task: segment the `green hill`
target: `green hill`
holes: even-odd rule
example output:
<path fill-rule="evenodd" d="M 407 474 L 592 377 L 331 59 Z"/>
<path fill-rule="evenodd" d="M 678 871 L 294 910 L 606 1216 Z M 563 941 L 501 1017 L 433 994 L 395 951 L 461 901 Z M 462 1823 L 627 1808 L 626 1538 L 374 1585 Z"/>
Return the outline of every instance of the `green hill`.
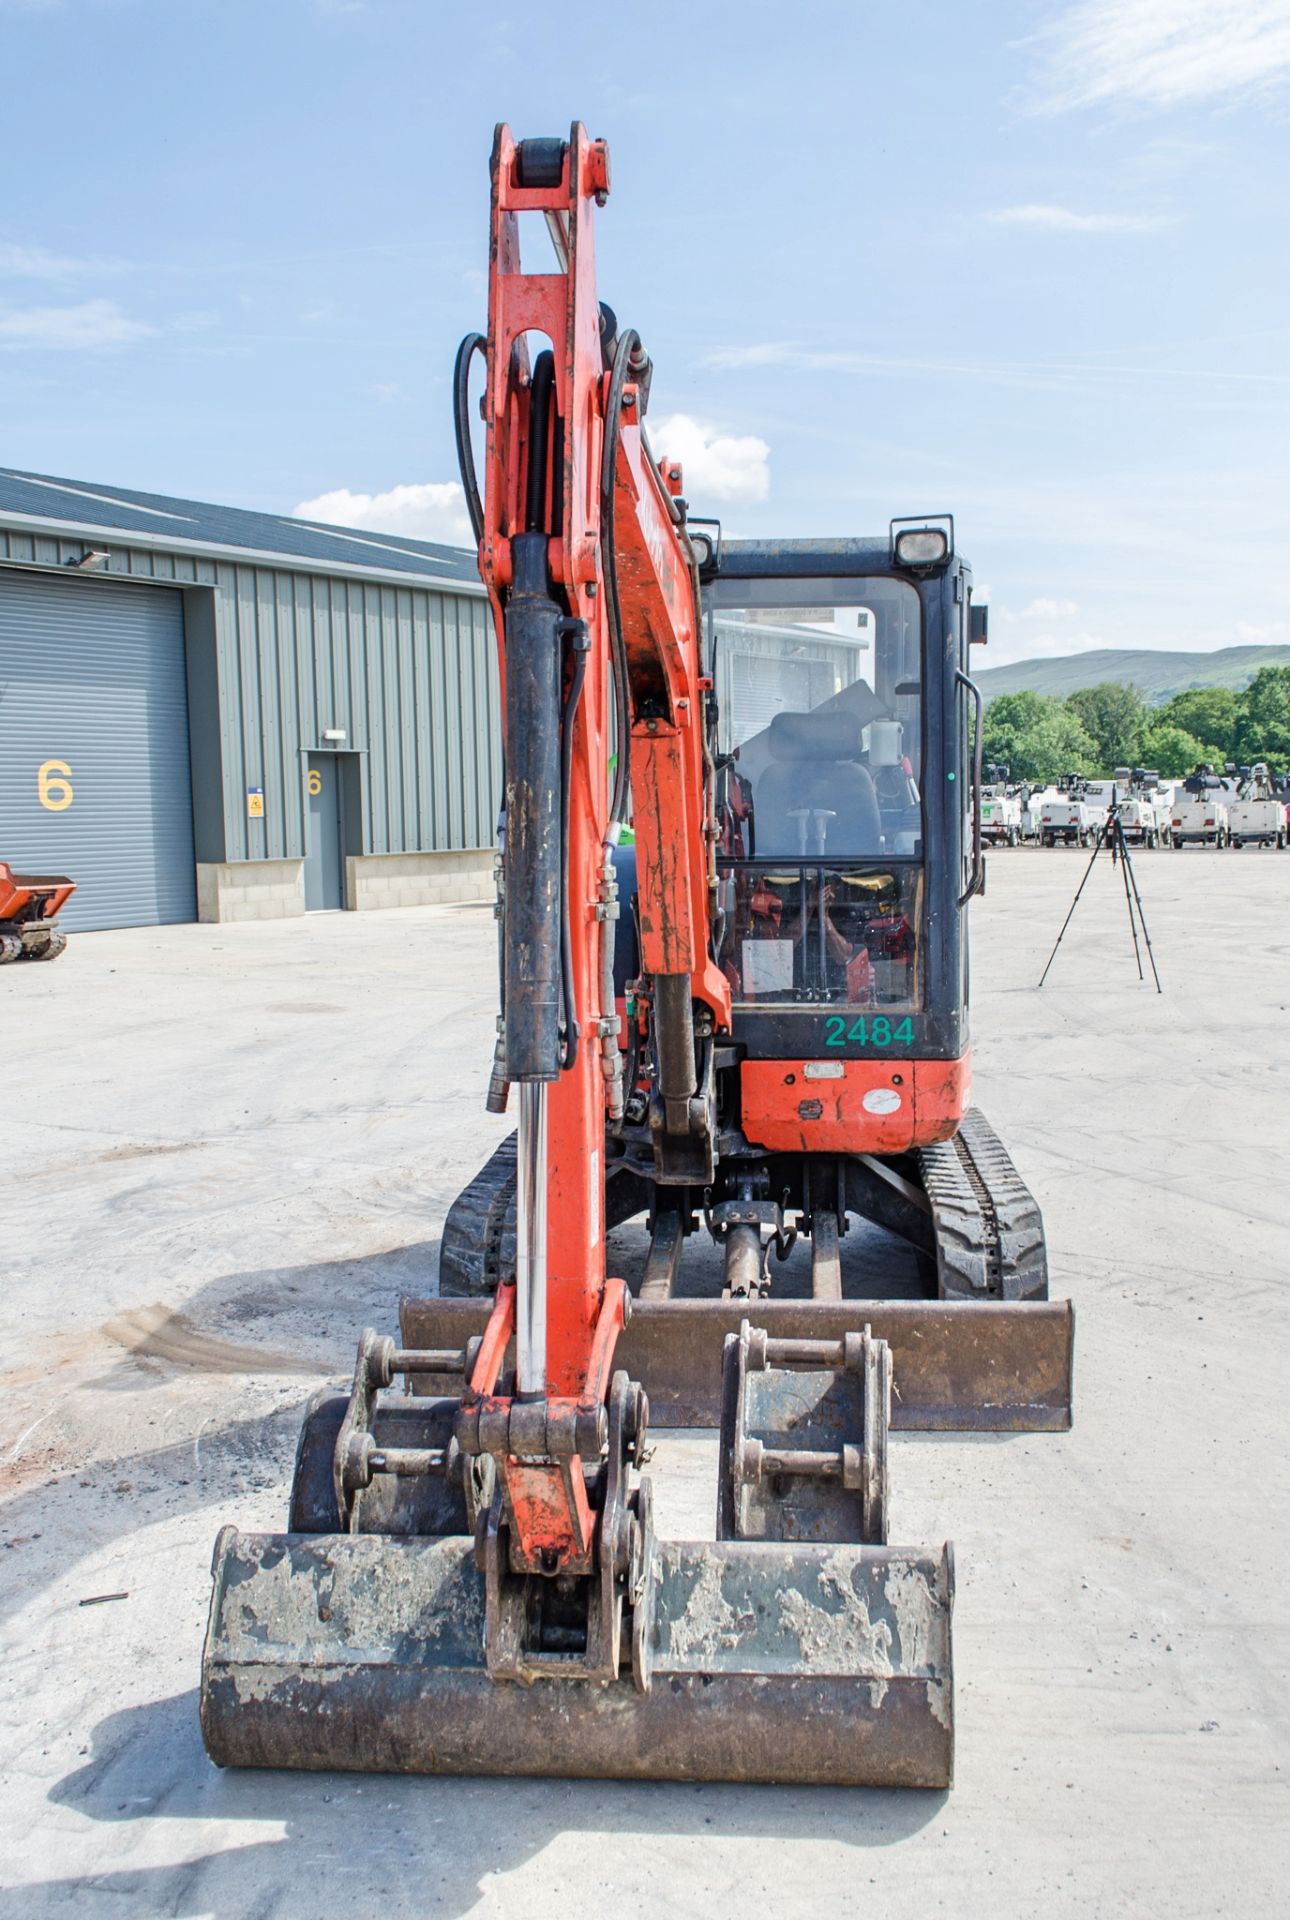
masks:
<path fill-rule="evenodd" d="M 1206 652 L 1106 649 L 977 670 L 974 675 L 987 702 L 998 695 L 1026 690 L 1064 697 L 1080 689 L 1110 681 L 1134 684 L 1149 705 L 1161 705 L 1178 693 L 1196 687 L 1222 686 L 1241 691 L 1261 667 L 1290 666 L 1290 645 L 1255 644 Z"/>

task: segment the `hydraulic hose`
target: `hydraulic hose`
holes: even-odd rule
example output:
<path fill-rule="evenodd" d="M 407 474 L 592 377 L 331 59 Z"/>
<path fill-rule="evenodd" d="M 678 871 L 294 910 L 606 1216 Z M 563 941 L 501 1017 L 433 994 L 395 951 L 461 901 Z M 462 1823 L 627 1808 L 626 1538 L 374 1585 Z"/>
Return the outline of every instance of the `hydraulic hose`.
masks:
<path fill-rule="evenodd" d="M 545 350 L 537 356 L 533 372 L 530 393 L 528 462 L 526 496 L 526 530 L 558 533 L 558 506 L 555 500 L 549 522 L 546 510 L 547 481 L 549 468 L 550 434 L 555 383 L 553 352 Z"/>
<path fill-rule="evenodd" d="M 483 511 L 474 461 L 469 414 L 469 380 L 471 363 L 476 353 L 486 355 L 486 342 L 480 333 L 471 333 L 463 339 L 457 353 L 453 378 L 454 426 L 459 472 L 476 546 L 481 542 L 484 528 Z"/>
<path fill-rule="evenodd" d="M 627 1059 L 624 1071 L 624 1108 L 635 1094 L 640 1064 L 640 1047 L 638 1018 L 634 1006 L 628 1012 L 627 1025 Z"/>
<path fill-rule="evenodd" d="M 486 359 L 486 341 L 478 332 L 466 335 L 458 348 L 453 373 L 453 422 L 459 473 L 476 548 L 481 545 L 484 525 L 483 510 L 474 459 L 469 408 L 469 382 L 472 361 L 477 353 Z M 498 848 L 497 879 L 499 1008 L 506 1008 L 505 926 L 505 896 L 502 859 L 505 830 L 504 800 L 498 824 Z M 506 1051 L 503 1016 L 499 1015 L 495 1054 L 486 1101 L 486 1110 L 497 1113 L 506 1112 L 510 1085 L 506 1077 Z"/>
<path fill-rule="evenodd" d="M 562 716 L 561 752 L 562 866 L 561 967 L 565 1033 L 561 1065 L 566 1072 L 574 1066 L 578 1055 L 580 1031 L 577 1021 L 571 934 L 569 857 L 573 730 L 581 699 L 586 672 L 587 648 L 584 628 L 582 645 L 575 650 L 572 676 Z"/>
<path fill-rule="evenodd" d="M 564 1033 L 560 1056 L 561 1069 L 568 1072 L 577 1062 L 580 1036 L 574 980 L 571 925 L 569 856 L 571 809 L 573 732 L 586 676 L 587 638 L 582 622 L 562 622 L 563 631 L 573 634 L 575 647 L 572 676 L 562 710 L 560 733 L 561 878 L 560 945 L 561 998 Z M 530 392 L 528 464 L 526 494 L 526 522 L 528 531 L 557 535 L 562 522 L 562 434 L 556 399 L 554 354 L 546 349 L 535 360 Z M 547 508 L 549 477 L 551 481 L 549 514 Z"/>
<path fill-rule="evenodd" d="M 602 446 L 600 493 L 603 567 L 606 587 L 606 606 L 615 693 L 617 759 L 610 809 L 610 838 L 617 841 L 617 830 L 625 824 L 630 783 L 630 739 L 631 717 L 626 650 L 623 637 L 616 555 L 616 458 L 620 435 L 623 392 L 632 371 L 632 361 L 642 353 L 639 337 L 632 329 L 618 336 L 613 356 Z"/>

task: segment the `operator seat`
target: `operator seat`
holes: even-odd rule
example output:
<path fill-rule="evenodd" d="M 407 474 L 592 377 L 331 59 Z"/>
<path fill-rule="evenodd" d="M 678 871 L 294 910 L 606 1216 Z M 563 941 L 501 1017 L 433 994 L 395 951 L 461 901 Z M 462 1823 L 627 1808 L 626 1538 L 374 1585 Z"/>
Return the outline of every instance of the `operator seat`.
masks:
<path fill-rule="evenodd" d="M 824 858 L 882 854 L 881 815 L 872 776 L 857 760 L 862 746 L 860 724 L 854 715 L 837 709 L 778 713 L 771 722 L 767 739 L 771 760 L 756 785 L 754 813 L 757 857 L 801 858 L 803 821 L 793 815 L 802 809 L 831 812 L 835 817 L 825 821 Z M 818 858 L 817 821 L 806 819 L 806 858 Z"/>

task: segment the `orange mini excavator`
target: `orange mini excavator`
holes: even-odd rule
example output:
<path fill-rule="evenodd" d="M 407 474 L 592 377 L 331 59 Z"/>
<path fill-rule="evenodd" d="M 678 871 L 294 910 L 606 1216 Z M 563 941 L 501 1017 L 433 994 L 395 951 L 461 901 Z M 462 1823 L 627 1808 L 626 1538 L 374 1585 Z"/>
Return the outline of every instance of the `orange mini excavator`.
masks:
<path fill-rule="evenodd" d="M 985 626 L 947 516 L 895 521 L 882 539 L 722 543 L 719 526 L 689 517 L 678 466 L 652 456 L 644 426 L 652 364 L 597 296 L 592 224 L 611 187 L 607 148 L 576 124 L 568 140 L 495 138 L 488 335 L 463 342 L 455 381 L 459 453 L 497 632 L 504 694 L 505 813 L 500 852 L 501 1016 L 489 1106 L 517 1095 L 518 1127 L 450 1211 L 438 1297 L 403 1301 L 401 1340 L 364 1333 L 352 1393 L 317 1397 L 304 1422 L 286 1535 L 220 1534 L 202 1681 L 202 1725 L 211 1757 L 228 1765 L 946 1786 L 952 1775 L 951 1549 L 888 1545 L 888 1430 L 1053 1431 L 1070 1425 L 1072 1311 L 1049 1299 L 1040 1216 L 999 1141 L 969 1102 L 967 907 L 982 886 L 980 704 L 967 661 Z M 714 1539 L 658 1538 L 645 1460 L 651 1404 L 662 1425 L 717 1426 Z M 607 1270 L 607 1233 L 643 1213 L 650 1233 L 636 1292 Z M 477 351 L 485 356 L 486 465 L 481 499 L 470 438 L 469 375 Z M 686 1284 L 684 1245 L 701 1234 L 715 1242 L 711 1284 Z M 520 257 L 519 232 L 544 222 L 554 257 L 537 269 Z M 844 1276 L 841 1241 L 853 1229 L 866 1253 Z"/>

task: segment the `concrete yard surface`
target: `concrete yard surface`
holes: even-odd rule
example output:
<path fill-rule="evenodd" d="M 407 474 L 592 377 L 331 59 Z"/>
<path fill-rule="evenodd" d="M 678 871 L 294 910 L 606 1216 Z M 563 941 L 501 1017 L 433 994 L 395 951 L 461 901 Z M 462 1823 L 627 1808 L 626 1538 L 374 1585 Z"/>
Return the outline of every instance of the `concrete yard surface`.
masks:
<path fill-rule="evenodd" d="M 320 1380 L 344 1381 L 363 1325 L 394 1331 L 399 1293 L 433 1286 L 443 1213 L 509 1124 L 482 1112 L 495 1018 L 495 923 L 478 905 L 81 935 L 58 964 L 0 970 L 6 1096 L 0 1158 L 6 1276 L 0 1362 L 0 1920 L 64 1915 L 272 1916 L 643 1915 L 1269 1916 L 1290 1910 L 1290 1759 L 1286 1280 L 1290 1043 L 1290 857 L 1251 851 L 1141 853 L 1134 859 L 1166 993 L 1138 984 L 1119 877 L 1100 859 L 1044 990 L 1035 985 L 1087 857 L 1029 850 L 990 857 L 988 895 L 972 909 L 977 1094 L 1046 1211 L 1054 1293 L 1076 1301 L 1076 1427 L 1063 1437 L 896 1436 L 892 1445 L 894 1540 L 956 1543 L 957 1786 L 947 1794 L 558 1781 L 220 1774 L 202 1752 L 195 1689 L 217 1526 L 281 1527 L 300 1410 Z M 712 1529 L 715 1439 L 664 1435 L 651 1468 L 662 1530 Z M 623 1262 L 639 1260 L 639 1230 L 616 1237 Z"/>

